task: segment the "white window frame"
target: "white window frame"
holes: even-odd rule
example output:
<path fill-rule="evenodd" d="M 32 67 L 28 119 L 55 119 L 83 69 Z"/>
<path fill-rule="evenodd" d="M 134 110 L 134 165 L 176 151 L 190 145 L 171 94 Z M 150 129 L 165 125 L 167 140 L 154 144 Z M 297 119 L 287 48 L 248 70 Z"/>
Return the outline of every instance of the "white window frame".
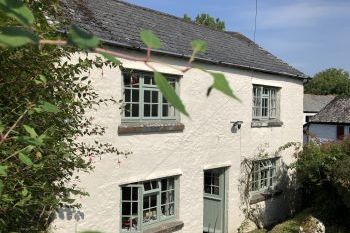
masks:
<path fill-rule="evenodd" d="M 252 116 L 254 120 L 265 120 L 278 119 L 279 117 L 279 88 L 269 86 L 253 85 L 253 91 L 252 112 Z"/>
<path fill-rule="evenodd" d="M 251 193 L 261 193 L 268 190 L 273 190 L 275 187 L 277 183 L 278 169 L 279 167 L 280 157 L 273 157 L 275 158 L 270 158 L 259 160 L 252 161 L 252 167 L 250 179 L 251 183 L 250 188 Z"/>
<path fill-rule="evenodd" d="M 141 232 L 146 229 L 160 223 L 173 220 L 177 218 L 178 192 L 178 177 L 166 177 L 158 179 L 145 181 L 134 184 L 126 185 L 121 186 L 121 201 L 120 210 L 121 215 L 120 232 Z M 123 188 L 137 188 L 138 192 L 138 200 L 132 202 L 138 202 L 137 214 L 133 214 L 132 209 L 130 215 L 123 215 L 123 203 L 130 203 L 130 201 L 123 199 Z M 132 222 L 134 219 L 138 219 L 135 225 L 138 229 L 123 229 L 124 218 L 133 217 L 128 221 Z M 156 214 L 156 218 L 154 221 L 150 221 L 144 222 L 144 212 L 147 211 L 146 214 L 155 210 Z M 156 196 L 156 206 L 151 206 L 151 196 Z M 149 204 L 147 208 L 145 206 L 144 198 L 149 198 Z M 162 215 L 163 211 L 168 213 L 169 215 Z M 166 183 L 167 188 L 161 187 L 164 186 L 164 180 Z M 145 187 L 149 184 L 150 189 Z M 172 180 L 172 188 L 171 184 L 170 180 Z M 149 216 L 154 217 L 150 213 Z M 170 215 L 170 211 L 172 211 Z"/>
<path fill-rule="evenodd" d="M 180 116 L 178 111 L 166 101 L 161 92 L 157 87 L 154 81 L 154 75 L 150 72 L 142 71 L 122 70 L 122 93 L 123 101 L 124 105 L 122 115 L 122 122 L 141 122 L 159 120 L 178 121 Z M 168 80 L 169 84 L 173 86 L 177 94 L 179 94 L 179 76 L 169 75 L 163 74 Z M 173 113 L 168 116 L 163 116 L 163 111 L 165 106 L 168 106 L 169 111 Z M 130 84 L 133 76 L 135 80 L 135 84 L 131 84 L 125 85 L 125 80 L 130 77 Z M 145 94 L 146 92 L 150 93 L 150 101 L 145 103 Z M 138 100 L 134 101 L 132 91 L 138 92 Z M 138 115 L 133 116 L 132 108 L 138 108 Z M 145 107 L 150 108 L 149 116 L 145 116 Z M 152 112 L 153 111 L 152 106 L 156 106 L 157 115 L 153 115 Z M 126 91 L 130 92 L 128 101 L 126 98 Z M 157 96 L 154 102 L 152 96 L 155 92 Z M 150 83 L 145 82 L 146 79 L 151 79 Z"/>

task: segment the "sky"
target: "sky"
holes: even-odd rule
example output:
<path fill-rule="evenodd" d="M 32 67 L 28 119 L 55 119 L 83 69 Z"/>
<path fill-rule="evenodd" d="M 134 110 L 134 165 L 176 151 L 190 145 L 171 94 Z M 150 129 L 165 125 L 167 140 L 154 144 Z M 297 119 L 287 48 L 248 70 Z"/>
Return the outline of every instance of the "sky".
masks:
<path fill-rule="evenodd" d="M 311 76 L 318 72 L 331 67 L 342 68 L 350 72 L 350 0 L 258 0 L 258 10 L 257 21 L 256 42 L 262 47 L 283 60 L 306 74 Z M 240 32 L 252 39 L 254 34 L 255 4 L 255 0 L 125 0 L 132 3 L 181 17 L 186 13 L 193 18 L 199 13 L 208 13 L 214 17 L 219 18 L 225 22 L 226 26 L 226 30 Z"/>

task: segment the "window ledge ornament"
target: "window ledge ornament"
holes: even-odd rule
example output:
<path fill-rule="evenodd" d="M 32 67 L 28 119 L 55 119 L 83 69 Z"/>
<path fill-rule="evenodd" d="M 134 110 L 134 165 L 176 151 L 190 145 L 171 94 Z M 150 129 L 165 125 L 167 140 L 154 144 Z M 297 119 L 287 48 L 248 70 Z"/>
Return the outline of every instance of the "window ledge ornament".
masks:
<path fill-rule="evenodd" d="M 184 224 L 182 221 L 178 221 L 179 220 L 175 221 L 171 221 L 159 224 L 159 225 L 151 227 L 152 228 L 148 228 L 144 230 L 143 229 L 143 233 L 170 233 L 181 230 L 183 228 Z"/>
<path fill-rule="evenodd" d="M 262 192 L 253 194 L 250 199 L 249 205 L 250 204 L 255 204 L 278 196 L 282 194 L 284 192 L 281 190 L 269 190 Z"/>
<path fill-rule="evenodd" d="M 184 124 L 181 123 L 177 121 L 166 121 L 168 122 L 160 121 L 152 121 L 148 122 L 125 122 L 121 123 L 118 127 L 118 133 L 119 135 L 126 134 L 137 134 L 148 133 L 167 132 L 182 132 L 185 128 Z"/>
<path fill-rule="evenodd" d="M 274 120 L 270 119 L 272 120 L 253 120 L 251 123 L 251 127 L 253 128 L 270 127 L 281 127 L 283 126 L 283 122 L 279 120 L 273 119 Z"/>

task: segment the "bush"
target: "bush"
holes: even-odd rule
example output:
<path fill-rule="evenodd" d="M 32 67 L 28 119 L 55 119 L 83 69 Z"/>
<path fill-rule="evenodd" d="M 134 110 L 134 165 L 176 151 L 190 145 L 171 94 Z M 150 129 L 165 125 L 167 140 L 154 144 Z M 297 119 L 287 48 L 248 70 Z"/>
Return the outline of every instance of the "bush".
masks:
<path fill-rule="evenodd" d="M 342 225 L 350 224 L 350 141 L 350 137 L 343 140 L 336 142 L 329 142 L 319 145 L 315 143 L 310 143 L 304 146 L 303 150 L 299 155 L 297 161 L 291 166 L 297 169 L 298 180 L 301 184 L 304 191 L 304 205 L 314 208 L 315 216 L 326 224 L 337 224 Z"/>

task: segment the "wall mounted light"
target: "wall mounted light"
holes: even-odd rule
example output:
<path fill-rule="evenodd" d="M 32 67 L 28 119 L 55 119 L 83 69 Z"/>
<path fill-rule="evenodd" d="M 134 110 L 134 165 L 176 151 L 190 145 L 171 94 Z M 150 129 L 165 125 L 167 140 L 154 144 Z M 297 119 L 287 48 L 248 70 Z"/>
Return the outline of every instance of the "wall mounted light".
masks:
<path fill-rule="evenodd" d="M 233 123 L 231 130 L 234 134 L 235 133 L 240 129 L 241 129 L 241 127 L 243 123 L 243 121 L 231 121 L 232 125 Z"/>

